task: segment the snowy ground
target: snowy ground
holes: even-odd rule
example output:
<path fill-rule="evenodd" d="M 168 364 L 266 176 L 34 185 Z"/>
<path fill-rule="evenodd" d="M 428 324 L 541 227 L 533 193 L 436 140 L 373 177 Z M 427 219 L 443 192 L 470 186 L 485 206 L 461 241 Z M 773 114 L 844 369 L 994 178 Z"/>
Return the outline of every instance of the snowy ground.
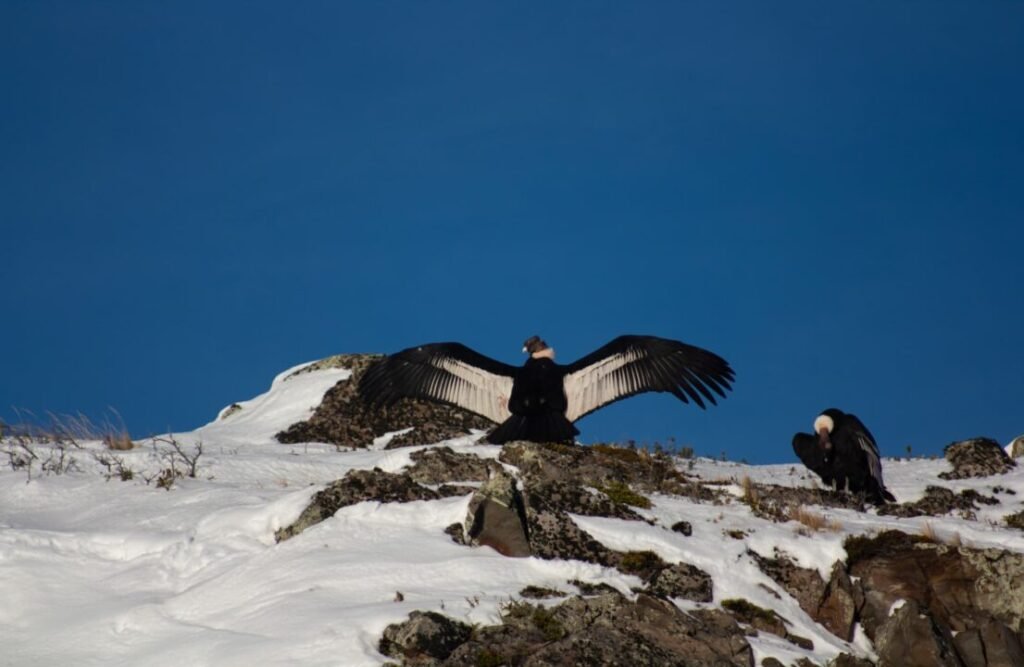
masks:
<path fill-rule="evenodd" d="M 497 623 L 500 606 L 529 583 L 572 592 L 568 579 L 607 583 L 625 592 L 640 581 L 613 570 L 582 562 L 506 558 L 489 549 L 455 545 L 442 529 L 465 518 L 469 496 L 405 504 L 360 503 L 282 544 L 274 544 L 273 531 L 294 521 L 315 492 L 355 467 L 396 471 L 410 464 L 410 449 L 339 452 L 326 444 L 281 445 L 272 434 L 309 415 L 327 389 L 349 374 L 336 369 L 296 374 L 292 368 L 279 376 L 267 393 L 241 404 L 242 409 L 195 431 L 173 436 L 184 453 L 193 455 L 201 442 L 196 478 L 177 479 L 170 490 L 157 489 L 157 473 L 167 466 L 171 444 L 151 440 L 128 452 L 110 452 L 98 441 L 71 450 L 78 468 L 59 475 L 8 467 L 5 453 L 0 466 L 0 665 L 379 665 L 386 659 L 375 650 L 383 629 L 415 610 L 435 610 L 471 623 Z M 658 495 L 645 515 L 658 520 L 656 525 L 593 517 L 576 517 L 579 525 L 614 550 L 651 549 L 668 561 L 692 563 L 714 576 L 715 602 L 737 596 L 776 610 L 793 623 L 792 632 L 815 641 L 812 654 L 765 633 L 751 640 L 759 660 L 771 654 L 786 663 L 804 655 L 822 663 L 842 650 L 870 656 L 868 644 L 847 645 L 818 626 L 783 592 L 781 602 L 769 590 L 781 591 L 744 553 L 749 549 L 770 557 L 777 548 L 827 576 L 833 562 L 843 556 L 843 537 L 895 527 L 914 534 L 926 529 L 971 546 L 996 546 L 1024 552 L 1024 533 L 1004 527 L 1001 517 L 1024 508 L 1024 469 L 996 478 L 956 481 L 937 479 L 948 466 L 943 460 L 884 461 L 887 484 L 901 502 L 920 497 L 929 483 L 992 494 L 995 484 L 1018 494 L 999 493 L 1002 504 L 981 510 L 975 522 L 952 517 L 903 519 L 829 509 L 821 511 L 840 528 L 808 534 L 796 523 L 775 524 L 754 518 L 745 504 L 712 505 Z M 738 498 L 741 478 L 795 486 L 815 483 L 798 465 L 753 466 L 698 458 L 690 469 L 705 480 L 730 481 Z M 131 481 L 113 479 L 93 455 L 117 456 L 136 473 Z M 458 450 L 495 458 L 500 448 L 477 445 L 468 437 L 444 443 Z M 690 538 L 664 528 L 682 519 L 692 522 Z M 49 447 L 35 445 L 36 453 L 44 459 Z M 743 540 L 726 535 L 743 530 Z"/>

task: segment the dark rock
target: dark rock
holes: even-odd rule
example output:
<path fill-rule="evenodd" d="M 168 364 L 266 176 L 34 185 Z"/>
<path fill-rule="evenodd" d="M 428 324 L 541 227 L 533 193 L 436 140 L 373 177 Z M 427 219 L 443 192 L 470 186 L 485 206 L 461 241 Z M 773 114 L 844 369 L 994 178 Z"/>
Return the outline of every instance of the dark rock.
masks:
<path fill-rule="evenodd" d="M 454 649 L 468 640 L 473 632 L 471 627 L 437 613 L 413 611 L 409 615 L 409 619 L 403 623 L 389 625 L 385 630 L 379 644 L 379 651 L 385 655 L 402 659 L 402 665 L 434 665 L 448 657 Z"/>
<path fill-rule="evenodd" d="M 438 447 L 415 451 L 410 456 L 414 464 L 406 470 L 412 479 L 421 484 L 438 484 L 451 482 L 468 481 L 482 482 L 488 480 L 492 473 L 502 469 L 501 465 L 492 459 L 483 459 L 475 455 L 455 453 L 450 447 Z"/>
<path fill-rule="evenodd" d="M 604 493 L 593 491 L 573 483 L 552 481 L 554 482 L 527 482 L 525 486 L 525 495 L 527 503 L 532 510 L 539 513 L 550 512 L 566 512 L 579 515 L 609 517 L 630 520 L 644 520 L 632 508 L 625 504 L 617 503 Z"/>
<path fill-rule="evenodd" d="M 776 557 L 772 558 L 763 557 L 749 550 L 747 554 L 757 562 L 761 570 L 778 584 L 791 596 L 797 601 L 801 608 L 813 618 L 817 613 L 822 601 L 825 597 L 826 583 L 817 571 L 811 569 L 798 566 L 782 554 L 776 553 Z"/>
<path fill-rule="evenodd" d="M 842 563 L 836 562 L 833 567 L 830 578 L 826 585 L 823 597 L 812 617 L 821 624 L 833 634 L 846 641 L 852 641 L 858 610 L 863 604 L 863 594 L 861 589 L 853 585 Z"/>
<path fill-rule="evenodd" d="M 879 667 L 963 667 L 963 663 L 959 658 L 953 644 L 953 639 L 948 629 L 934 621 L 930 614 L 921 610 L 913 600 L 907 600 L 880 628 L 875 640 L 875 645 L 879 660 Z"/>
<path fill-rule="evenodd" d="M 620 594 L 615 588 L 605 583 L 601 583 L 595 584 L 575 579 L 567 582 L 578 589 L 581 596 L 588 596 L 608 594 Z"/>
<path fill-rule="evenodd" d="M 651 453 L 647 450 L 598 444 L 590 446 L 558 444 L 540 444 L 519 441 L 506 444 L 499 457 L 502 462 L 517 466 L 524 481 L 531 485 L 553 482 L 566 482 L 578 487 L 611 488 L 624 484 L 646 493 L 655 492 L 670 493 L 712 500 L 722 494 L 691 481 L 675 467 L 675 461 L 665 453 Z"/>
<path fill-rule="evenodd" d="M 362 401 L 356 389 L 359 379 L 369 366 L 379 360 L 381 355 L 337 355 L 323 361 L 334 367 L 346 368 L 352 371 L 351 377 L 338 383 L 326 392 L 320 404 L 309 419 L 292 425 L 275 436 L 281 443 L 325 442 L 346 447 L 366 447 L 378 436 L 412 427 L 411 432 L 397 436 L 388 443 L 387 448 L 437 442 L 469 433 L 473 429 L 486 430 L 495 426 L 489 420 L 459 408 L 421 400 L 403 399 L 388 407 L 378 406 L 371 408 Z"/>
<path fill-rule="evenodd" d="M 1024 530 L 1024 510 L 1004 517 L 1005 523 L 1010 527 L 1020 530 Z"/>
<path fill-rule="evenodd" d="M 954 643 L 959 655 L 966 667 L 1019 667 L 1024 665 L 1024 650 L 1019 637 L 1003 624 L 992 621 L 979 628 L 965 631 L 955 635 Z"/>
<path fill-rule="evenodd" d="M 920 537 L 910 536 L 897 531 L 888 531 L 873 538 L 851 538 L 846 541 L 849 574 L 859 578 L 865 592 L 865 602 L 859 614 L 861 623 L 868 637 L 874 637 L 878 628 L 885 623 L 891 606 L 899 599 L 916 601 L 939 624 L 957 632 L 980 627 L 992 618 L 1011 628 L 1018 628 L 1024 618 L 1024 554 L 995 549 L 972 549 L 931 543 Z"/>
<path fill-rule="evenodd" d="M 677 563 L 658 570 L 647 582 L 646 592 L 652 595 L 665 598 L 679 598 L 699 602 L 711 602 L 713 598 L 713 583 L 710 575 L 696 567 L 686 563 Z"/>
<path fill-rule="evenodd" d="M 828 667 L 875 667 L 874 663 L 864 658 L 857 657 L 847 653 L 841 653 L 828 664 Z"/>
<path fill-rule="evenodd" d="M 928 516 L 941 516 L 957 510 L 963 518 L 973 518 L 979 503 L 986 505 L 998 504 L 999 500 L 992 496 L 983 495 L 972 489 L 966 489 L 957 494 L 947 488 L 936 486 L 928 486 L 925 490 L 925 497 L 911 503 L 896 504 L 892 503 L 883 505 L 878 508 L 878 514 L 905 517 Z"/>
<path fill-rule="evenodd" d="M 558 590 L 544 587 L 532 586 L 533 585 L 523 588 L 519 593 L 519 595 L 524 598 L 533 599 L 546 599 L 558 597 L 565 597 L 566 593 Z"/>
<path fill-rule="evenodd" d="M 671 526 L 672 531 L 680 533 L 687 537 L 692 536 L 692 525 L 687 521 L 678 521 Z"/>
<path fill-rule="evenodd" d="M 768 632 L 780 637 L 785 637 L 787 632 L 785 620 L 774 611 L 760 607 L 744 599 L 732 598 L 720 601 L 722 608 L 728 611 L 738 622 L 749 625 L 759 631 Z"/>
<path fill-rule="evenodd" d="M 687 615 L 670 603 L 640 594 L 634 603 L 618 594 L 608 594 L 592 598 L 572 598 L 549 610 L 523 605 L 507 610 L 501 626 L 478 628 L 472 639 L 456 649 L 443 664 L 464 667 L 507 664 L 534 667 L 549 665 L 600 665 L 719 666 L 734 665 L 753 666 L 753 654 L 741 630 L 732 618 L 718 610 L 699 610 Z"/>
<path fill-rule="evenodd" d="M 396 474 L 388 473 L 376 468 L 372 470 L 352 470 L 343 478 L 332 483 L 314 495 L 311 502 L 294 523 L 277 531 L 274 536 L 278 542 L 291 538 L 307 528 L 333 516 L 340 508 L 366 501 L 391 502 L 409 502 L 417 500 L 432 500 L 467 493 L 464 488 L 442 486 L 436 490 L 419 485 L 406 473 Z"/>
<path fill-rule="evenodd" d="M 526 557 L 532 554 L 526 519 L 525 507 L 514 478 L 502 470 L 498 470 L 474 495 L 469 504 L 469 521 L 468 542 L 472 545 L 489 546 L 505 556 L 516 557 Z"/>
<path fill-rule="evenodd" d="M 745 501 L 757 517 L 771 521 L 782 522 L 788 521 L 796 508 L 812 505 L 848 509 L 862 512 L 866 510 L 864 495 L 832 490 L 804 487 L 790 487 L 744 481 Z"/>
<path fill-rule="evenodd" d="M 773 657 L 765 657 L 761 662 L 761 667 L 786 667 L 782 662 L 777 659 Z"/>
<path fill-rule="evenodd" d="M 836 636 L 848 641 L 852 638 L 858 611 L 863 602 L 863 595 L 859 587 L 854 586 L 842 564 L 838 562 L 834 565 L 829 581 L 824 581 L 817 570 L 800 567 L 784 556 L 777 553 L 775 558 L 765 558 L 753 552 L 747 552 L 758 564 L 760 569 L 792 596 L 806 613 Z"/>
<path fill-rule="evenodd" d="M 998 443 L 988 438 L 975 438 L 950 444 L 944 450 L 945 457 L 949 460 L 953 467 L 953 471 L 940 473 L 939 477 L 945 479 L 960 479 L 972 477 L 984 477 L 999 474 L 1003 474 L 1013 469 L 1017 465 L 1014 461 Z"/>

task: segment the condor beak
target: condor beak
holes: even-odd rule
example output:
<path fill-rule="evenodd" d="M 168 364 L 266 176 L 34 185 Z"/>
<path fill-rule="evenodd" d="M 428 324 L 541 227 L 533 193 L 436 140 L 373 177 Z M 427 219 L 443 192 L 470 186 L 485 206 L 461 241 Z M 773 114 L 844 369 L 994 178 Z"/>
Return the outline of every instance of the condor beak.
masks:
<path fill-rule="evenodd" d="M 525 345 L 522 349 L 522 353 L 527 353 L 528 351 L 527 347 Z"/>
<path fill-rule="evenodd" d="M 821 448 L 827 451 L 832 450 L 832 444 L 829 435 L 829 431 L 825 428 L 821 428 L 818 432 L 818 437 Z"/>

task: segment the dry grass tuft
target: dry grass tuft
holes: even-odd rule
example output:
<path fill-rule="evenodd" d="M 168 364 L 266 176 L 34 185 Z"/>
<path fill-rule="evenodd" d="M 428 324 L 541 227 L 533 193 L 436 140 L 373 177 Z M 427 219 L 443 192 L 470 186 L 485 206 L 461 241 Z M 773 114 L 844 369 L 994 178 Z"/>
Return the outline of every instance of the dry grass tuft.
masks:
<path fill-rule="evenodd" d="M 961 535 L 958 531 L 954 531 L 944 538 L 940 536 L 935 527 L 930 521 L 925 521 L 921 528 L 920 535 L 926 541 L 936 544 L 941 544 L 952 547 L 957 548 L 965 545 Z"/>
<path fill-rule="evenodd" d="M 102 440 L 108 449 L 112 450 L 123 451 L 134 449 L 135 444 L 127 432 L 121 432 L 119 433 L 108 433 L 104 435 Z"/>
<path fill-rule="evenodd" d="M 842 529 L 842 525 L 837 521 L 833 520 L 818 512 L 809 509 L 805 506 L 801 505 L 789 510 L 789 519 L 796 521 L 801 524 L 812 532 L 819 532 L 825 530 L 832 532 L 838 532 Z"/>
<path fill-rule="evenodd" d="M 748 475 L 744 475 L 741 481 L 741 485 L 743 493 L 742 498 L 743 502 L 755 510 L 759 507 L 760 499 L 757 489 L 754 483 Z"/>

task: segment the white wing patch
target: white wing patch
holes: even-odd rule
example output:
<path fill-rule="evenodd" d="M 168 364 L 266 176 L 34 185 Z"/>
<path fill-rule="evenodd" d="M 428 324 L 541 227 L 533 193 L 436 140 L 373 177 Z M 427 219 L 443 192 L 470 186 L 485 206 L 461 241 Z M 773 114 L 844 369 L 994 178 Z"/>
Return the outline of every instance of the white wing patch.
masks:
<path fill-rule="evenodd" d="M 566 416 L 570 422 L 574 422 L 582 416 L 625 395 L 635 393 L 644 387 L 642 379 L 638 373 L 632 373 L 623 369 L 633 362 L 646 355 L 641 351 L 631 348 L 623 352 L 607 357 L 576 372 L 565 376 L 563 384 L 568 404 Z"/>
<path fill-rule="evenodd" d="M 450 357 L 439 357 L 431 360 L 431 364 L 454 377 L 435 377 L 427 392 L 439 399 L 459 406 L 486 417 L 499 425 L 511 416 L 508 406 L 508 400 L 512 390 L 513 378 L 506 376 L 493 374 Z"/>
<path fill-rule="evenodd" d="M 878 482 L 879 487 L 884 488 L 881 465 L 878 451 L 876 445 L 868 438 L 859 432 L 855 435 L 860 446 L 866 453 L 871 476 Z"/>

